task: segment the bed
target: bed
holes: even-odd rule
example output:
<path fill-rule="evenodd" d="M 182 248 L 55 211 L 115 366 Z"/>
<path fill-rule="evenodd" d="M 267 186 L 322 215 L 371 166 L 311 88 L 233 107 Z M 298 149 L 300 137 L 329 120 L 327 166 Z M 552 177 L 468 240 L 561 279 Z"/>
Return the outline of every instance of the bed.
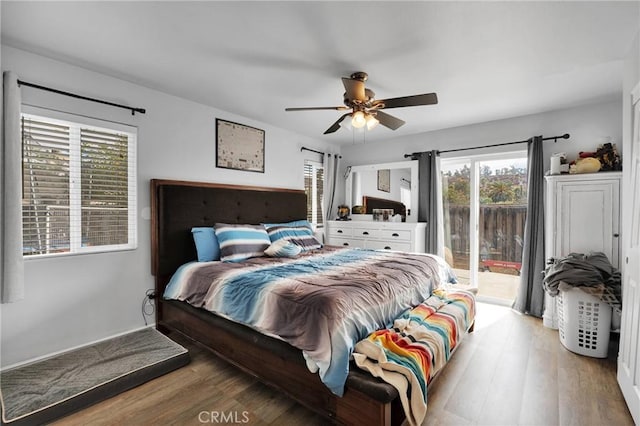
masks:
<path fill-rule="evenodd" d="M 217 355 L 336 423 L 349 424 L 383 425 L 400 424 L 404 418 L 398 391 L 392 386 L 357 368 L 349 368 L 341 397 L 330 390 L 317 373 L 310 372 L 307 359 L 302 352 L 283 340 L 259 332 L 254 329 L 178 300 L 167 300 L 157 297 L 157 328 L 164 333 L 179 332 L 207 347 Z M 199 226 L 211 226 L 216 223 L 241 224 L 280 223 L 293 221 L 306 217 L 306 197 L 304 191 L 294 190 L 153 179 L 151 183 L 152 233 L 152 271 L 156 281 L 156 295 L 162 295 L 177 269 L 197 258 L 190 229 Z"/>
<path fill-rule="evenodd" d="M 394 214 L 400 214 L 403 218 L 407 215 L 406 207 L 403 203 L 398 201 L 385 199 L 369 196 L 363 196 L 363 206 L 366 214 L 372 214 L 374 209 L 390 209 L 394 210 Z"/>

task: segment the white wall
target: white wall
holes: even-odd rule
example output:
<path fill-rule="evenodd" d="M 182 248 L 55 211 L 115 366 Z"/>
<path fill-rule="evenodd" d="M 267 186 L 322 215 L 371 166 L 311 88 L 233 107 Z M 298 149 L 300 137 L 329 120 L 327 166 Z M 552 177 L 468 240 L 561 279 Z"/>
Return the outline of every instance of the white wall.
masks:
<path fill-rule="evenodd" d="M 303 189 L 303 158 L 317 159 L 314 154 L 300 151 L 301 146 L 328 152 L 340 152 L 337 147 L 220 110 L 172 96 L 131 83 L 2 45 L 2 69 L 15 71 L 22 80 L 102 99 L 148 109 L 146 114 L 132 116 L 130 112 L 27 88 L 22 89 L 23 103 L 130 124 L 138 127 L 138 249 L 130 251 L 102 254 L 91 254 L 42 259 L 27 259 L 25 263 L 25 299 L 13 304 L 0 305 L 1 333 L 1 366 L 11 365 L 142 327 L 141 304 L 146 290 L 154 286 L 150 270 L 149 178 L 168 178 Z M 264 129 L 266 133 L 265 174 L 215 168 L 215 118 L 222 118 Z"/>
<path fill-rule="evenodd" d="M 398 138 L 392 138 L 384 142 L 346 145 L 342 149 L 342 164 L 344 168 L 350 165 L 358 165 L 400 161 L 404 161 L 404 154 L 432 150 L 443 150 L 525 140 L 535 135 L 554 136 L 569 133 L 571 137 L 567 140 L 560 140 L 556 143 L 549 141 L 545 142 L 545 168 L 548 169 L 550 155 L 555 152 L 566 152 L 570 159 L 575 159 L 580 151 L 593 151 L 605 136 L 611 137 L 622 155 L 622 104 L 619 97 L 604 102 L 560 110 L 440 130 Z M 525 143 L 503 147 L 442 154 L 442 158 L 464 155 L 511 151 L 526 149 Z M 337 200 L 344 201 L 344 195 L 338 194 Z"/>

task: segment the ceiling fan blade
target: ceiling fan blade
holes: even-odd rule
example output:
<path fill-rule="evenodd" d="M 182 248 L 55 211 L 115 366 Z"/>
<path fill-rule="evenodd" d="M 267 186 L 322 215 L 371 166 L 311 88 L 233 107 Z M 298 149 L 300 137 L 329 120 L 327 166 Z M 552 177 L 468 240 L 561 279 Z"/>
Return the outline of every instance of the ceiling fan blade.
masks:
<path fill-rule="evenodd" d="M 437 104 L 438 101 L 436 93 L 429 93 L 425 94 L 401 97 L 385 99 L 376 101 L 376 104 L 383 103 L 385 109 L 391 108 L 416 106 Z"/>
<path fill-rule="evenodd" d="M 351 100 L 366 101 L 368 99 L 365 92 L 365 85 L 363 81 L 349 78 L 344 78 L 343 76 L 342 80 L 346 91 L 346 97 Z"/>
<path fill-rule="evenodd" d="M 375 117 L 378 119 L 379 123 L 390 129 L 395 130 L 405 124 L 405 121 L 402 120 L 383 112 L 378 110 Z"/>
<path fill-rule="evenodd" d="M 346 117 L 350 115 L 350 113 L 345 113 L 347 114 L 344 114 L 334 123 L 324 132 L 324 134 L 328 134 L 333 133 L 339 129 L 340 128 L 340 124 Z"/>
<path fill-rule="evenodd" d="M 339 106 L 335 107 L 301 107 L 285 108 L 285 111 L 298 111 L 317 110 L 345 110 L 349 109 L 348 107 L 344 106 Z"/>

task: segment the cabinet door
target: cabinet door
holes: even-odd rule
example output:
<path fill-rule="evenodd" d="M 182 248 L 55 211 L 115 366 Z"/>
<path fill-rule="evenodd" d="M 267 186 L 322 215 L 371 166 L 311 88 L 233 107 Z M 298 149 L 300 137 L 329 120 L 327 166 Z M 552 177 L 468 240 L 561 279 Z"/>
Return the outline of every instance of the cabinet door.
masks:
<path fill-rule="evenodd" d="M 619 180 L 609 180 L 607 181 L 575 182 L 562 182 L 558 184 L 557 198 L 557 215 L 556 224 L 561 227 L 556 231 L 559 238 L 555 241 L 558 246 L 556 252 L 559 256 L 563 256 L 574 253 L 603 252 L 614 266 L 618 266 L 618 229 L 619 213 L 618 209 L 619 191 Z"/>

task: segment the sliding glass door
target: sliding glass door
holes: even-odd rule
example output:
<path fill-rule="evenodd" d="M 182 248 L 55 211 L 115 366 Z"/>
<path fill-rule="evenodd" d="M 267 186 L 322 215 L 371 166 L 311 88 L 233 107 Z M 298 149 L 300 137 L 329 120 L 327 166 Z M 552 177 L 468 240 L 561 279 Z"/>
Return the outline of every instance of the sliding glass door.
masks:
<path fill-rule="evenodd" d="M 478 287 L 478 298 L 508 305 L 515 299 L 521 265 L 524 224 L 526 217 L 526 152 L 514 152 L 506 154 L 478 156 L 441 160 L 445 237 L 445 256 L 456 272 L 460 285 Z"/>

